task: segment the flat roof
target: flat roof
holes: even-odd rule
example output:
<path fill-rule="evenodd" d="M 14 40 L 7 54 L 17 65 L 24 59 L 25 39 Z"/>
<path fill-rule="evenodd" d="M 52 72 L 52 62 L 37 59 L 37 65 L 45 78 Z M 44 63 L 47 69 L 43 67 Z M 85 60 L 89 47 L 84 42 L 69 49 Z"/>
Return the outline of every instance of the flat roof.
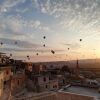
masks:
<path fill-rule="evenodd" d="M 99 94 L 98 89 L 90 88 L 84 87 L 74 86 L 70 86 L 72 87 L 68 87 L 65 91 L 64 89 L 63 92 L 68 92 L 77 94 L 82 95 L 91 96 L 92 97 L 96 97 L 100 99 L 100 92 Z"/>

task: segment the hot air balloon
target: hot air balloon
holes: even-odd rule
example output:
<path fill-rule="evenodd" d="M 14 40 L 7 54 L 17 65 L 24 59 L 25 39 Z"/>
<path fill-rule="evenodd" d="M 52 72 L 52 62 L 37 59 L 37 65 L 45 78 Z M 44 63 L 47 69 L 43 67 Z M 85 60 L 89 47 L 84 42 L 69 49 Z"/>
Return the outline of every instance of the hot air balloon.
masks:
<path fill-rule="evenodd" d="M 40 54 L 36 53 L 37 56 Z"/>
<path fill-rule="evenodd" d="M 80 39 L 80 43 L 82 40 L 83 39 Z"/>
<path fill-rule="evenodd" d="M 17 44 L 17 41 L 15 41 L 15 44 Z"/>
<path fill-rule="evenodd" d="M 70 49 L 69 47 L 68 50 Z"/>
<path fill-rule="evenodd" d="M 27 54 L 27 59 L 30 60 L 29 54 L 28 56 Z"/>
<path fill-rule="evenodd" d="M 10 57 L 12 57 L 12 54 L 10 54 Z"/>
<path fill-rule="evenodd" d="M 50 51 L 52 52 L 50 53 L 55 54 L 55 51 L 53 50 Z"/>
<path fill-rule="evenodd" d="M 2 47 L 3 43 L 3 42 L 0 43 Z"/>
<path fill-rule="evenodd" d="M 47 46 L 45 45 L 44 43 L 43 47 Z"/>
<path fill-rule="evenodd" d="M 43 39 L 46 39 L 46 36 L 44 36 Z"/>
<path fill-rule="evenodd" d="M 28 58 L 29 58 L 28 54 L 27 57 Z"/>

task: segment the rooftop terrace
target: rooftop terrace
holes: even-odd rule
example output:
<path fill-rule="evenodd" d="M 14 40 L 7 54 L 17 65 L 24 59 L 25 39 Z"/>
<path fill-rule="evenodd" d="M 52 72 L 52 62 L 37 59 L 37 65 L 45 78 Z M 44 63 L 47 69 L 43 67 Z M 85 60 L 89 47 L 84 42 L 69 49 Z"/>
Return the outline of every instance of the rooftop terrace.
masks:
<path fill-rule="evenodd" d="M 67 90 L 62 90 L 63 92 L 67 92 L 75 94 L 83 95 L 93 97 L 98 97 L 96 98 L 100 99 L 100 92 L 99 94 L 98 89 L 91 88 L 83 87 L 76 86 L 72 86 L 66 89 Z"/>

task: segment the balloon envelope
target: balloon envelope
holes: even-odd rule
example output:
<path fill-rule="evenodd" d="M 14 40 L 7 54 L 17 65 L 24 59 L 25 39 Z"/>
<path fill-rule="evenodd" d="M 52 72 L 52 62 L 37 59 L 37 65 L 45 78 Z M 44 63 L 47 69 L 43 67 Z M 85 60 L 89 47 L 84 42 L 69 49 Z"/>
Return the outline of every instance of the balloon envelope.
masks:
<path fill-rule="evenodd" d="M 55 54 L 55 51 L 51 50 L 51 53 L 54 54 Z"/>

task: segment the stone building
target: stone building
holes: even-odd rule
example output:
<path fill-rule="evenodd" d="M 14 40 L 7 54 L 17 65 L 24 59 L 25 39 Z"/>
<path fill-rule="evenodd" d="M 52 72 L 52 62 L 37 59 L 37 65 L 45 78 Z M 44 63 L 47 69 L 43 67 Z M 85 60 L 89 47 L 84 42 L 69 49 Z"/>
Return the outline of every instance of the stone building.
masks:
<path fill-rule="evenodd" d="M 10 78 L 13 73 L 11 71 L 11 66 L 5 65 L 7 66 L 1 67 L 0 66 L 0 71 L 1 69 L 4 74 L 4 82 L 6 85 L 6 82 L 10 80 Z"/>
<path fill-rule="evenodd" d="M 25 88 L 25 84 L 26 86 L 25 82 L 26 80 L 25 73 L 20 71 L 18 72 L 14 75 L 11 77 L 11 89 L 12 95 L 13 95 L 19 92 L 24 88 Z"/>
<path fill-rule="evenodd" d="M 31 72 L 33 71 L 33 64 L 30 62 L 26 62 L 24 63 L 25 65 L 25 70 Z"/>
<path fill-rule="evenodd" d="M 4 74 L 1 74 L 0 72 L 0 85 L 1 87 L 0 88 L 1 92 L 0 93 L 3 94 L 2 99 L 6 98 L 5 99 L 7 100 L 10 96 L 11 93 L 14 94 L 20 90 L 26 85 L 24 85 L 25 83 L 25 73 L 23 69 L 21 73 L 20 70 L 21 67 L 20 67 L 22 63 L 20 60 L 20 64 L 18 60 L 16 64 L 14 59 L 11 59 L 4 54 L 0 54 L 0 71 Z M 1 75 L 2 76 L 3 75 L 3 81 L 2 79 Z"/>
<path fill-rule="evenodd" d="M 38 74 L 43 73 L 41 72 L 46 72 L 47 70 L 46 71 L 46 66 L 41 64 L 33 64 L 33 65 L 32 69 L 33 67 L 32 71 L 33 73 Z"/>
<path fill-rule="evenodd" d="M 39 92 L 47 91 L 52 90 L 57 90 L 59 88 L 58 84 L 58 80 L 54 79 L 51 78 L 50 75 L 45 75 L 42 74 L 38 75 L 34 75 L 33 74 L 32 79 L 28 79 L 27 84 L 28 89 L 32 89 L 32 91 Z"/>
<path fill-rule="evenodd" d="M 0 73 L 0 100 L 1 100 L 2 94 L 3 96 L 3 92 L 4 84 L 3 86 L 4 78 L 4 74 L 1 70 Z"/>
<path fill-rule="evenodd" d="M 0 65 L 3 65 L 11 63 L 10 62 L 9 57 L 4 54 L 6 53 L 1 53 L 0 51 Z"/>

